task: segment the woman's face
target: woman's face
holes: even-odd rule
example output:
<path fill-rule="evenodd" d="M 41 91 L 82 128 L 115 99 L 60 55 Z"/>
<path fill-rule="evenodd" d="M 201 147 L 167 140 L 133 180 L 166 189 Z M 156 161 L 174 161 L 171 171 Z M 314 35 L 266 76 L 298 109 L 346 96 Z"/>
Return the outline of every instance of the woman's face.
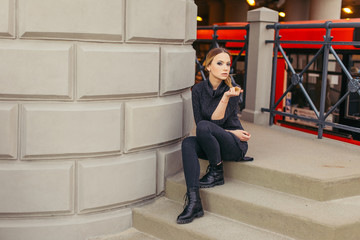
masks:
<path fill-rule="evenodd" d="M 228 76 L 230 71 L 231 63 L 230 56 L 226 53 L 220 53 L 214 57 L 210 65 L 208 65 L 207 69 L 209 72 L 209 76 L 210 78 L 214 78 L 218 80 L 226 80 Z"/>

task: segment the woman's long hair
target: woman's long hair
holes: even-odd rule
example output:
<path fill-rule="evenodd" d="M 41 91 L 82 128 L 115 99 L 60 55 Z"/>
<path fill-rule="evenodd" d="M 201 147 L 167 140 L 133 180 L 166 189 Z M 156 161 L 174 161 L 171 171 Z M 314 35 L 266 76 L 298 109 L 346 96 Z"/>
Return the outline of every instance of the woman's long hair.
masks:
<path fill-rule="evenodd" d="M 215 56 L 221 53 L 227 53 L 231 60 L 231 55 L 228 51 L 227 49 L 219 47 L 220 48 L 214 48 L 209 51 L 203 64 L 204 68 L 205 67 L 206 72 L 207 71 L 207 67 L 211 64 Z M 225 84 L 231 88 L 233 87 L 230 75 L 229 74 L 226 80 L 225 79 Z"/>

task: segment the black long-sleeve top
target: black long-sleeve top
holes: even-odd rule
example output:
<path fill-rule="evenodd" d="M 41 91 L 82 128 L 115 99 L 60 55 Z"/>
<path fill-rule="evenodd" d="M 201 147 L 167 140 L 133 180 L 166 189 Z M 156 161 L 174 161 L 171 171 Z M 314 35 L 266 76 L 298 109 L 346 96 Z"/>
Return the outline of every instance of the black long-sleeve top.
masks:
<path fill-rule="evenodd" d="M 212 122 L 225 129 L 230 130 L 243 129 L 238 117 L 238 105 L 240 96 L 230 97 L 228 104 L 226 109 L 224 118 L 220 120 L 211 120 L 211 116 L 217 107 L 224 93 L 229 90 L 229 87 L 222 81 L 216 90 L 214 90 L 209 80 L 205 80 L 195 85 L 192 90 L 192 99 L 193 111 L 196 124 L 202 120 L 207 120 Z"/>

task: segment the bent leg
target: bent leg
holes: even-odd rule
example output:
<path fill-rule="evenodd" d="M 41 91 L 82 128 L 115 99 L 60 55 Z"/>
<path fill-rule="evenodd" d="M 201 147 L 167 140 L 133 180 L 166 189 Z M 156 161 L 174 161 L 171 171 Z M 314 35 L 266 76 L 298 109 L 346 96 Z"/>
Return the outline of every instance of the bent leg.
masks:
<path fill-rule="evenodd" d="M 210 164 L 215 165 L 219 164 L 222 160 L 229 161 L 235 161 L 241 158 L 243 154 L 242 150 L 238 146 L 236 142 L 235 137 L 232 133 L 226 131 L 219 126 L 209 121 L 201 121 L 197 124 L 196 135 L 198 143 L 203 150 L 205 154 L 209 160 Z"/>

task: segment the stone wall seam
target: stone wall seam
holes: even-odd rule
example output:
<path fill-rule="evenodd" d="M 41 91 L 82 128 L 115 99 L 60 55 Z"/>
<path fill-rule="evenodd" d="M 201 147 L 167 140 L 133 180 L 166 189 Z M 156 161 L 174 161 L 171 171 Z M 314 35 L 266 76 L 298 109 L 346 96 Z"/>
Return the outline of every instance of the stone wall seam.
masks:
<path fill-rule="evenodd" d="M 78 177 L 79 161 L 77 158 L 75 161 L 74 159 L 74 164 L 75 168 L 73 174 L 74 174 L 73 189 L 73 203 L 74 215 L 77 215 L 79 211 L 78 201 L 79 197 L 78 190 L 79 192 L 78 185 Z"/>
<path fill-rule="evenodd" d="M 161 45 L 158 45 L 159 55 L 159 68 L 158 83 L 158 97 L 162 96 L 161 95 L 161 89 L 162 85 L 161 78 L 161 74 L 163 66 L 162 61 L 163 61 L 162 58 L 161 49 Z"/>
<path fill-rule="evenodd" d="M 14 32 L 15 30 L 14 35 L 14 39 L 18 39 L 19 37 L 19 28 L 18 30 L 19 22 L 19 5 L 18 0 L 15 0 L 15 21 Z"/>
<path fill-rule="evenodd" d="M 21 154 L 21 139 L 22 123 L 22 115 L 21 111 L 22 107 L 21 103 L 17 103 L 18 107 L 18 115 L 17 119 L 18 131 L 16 135 L 17 135 L 17 154 L 16 159 L 19 163 L 19 161 Z"/>
<path fill-rule="evenodd" d="M 75 42 L 74 45 L 74 54 L 73 61 L 74 59 L 73 65 L 72 63 L 74 69 L 73 74 L 74 79 L 73 82 L 73 87 L 72 98 L 75 103 L 77 100 L 78 81 L 78 47 L 79 42 Z"/>
<path fill-rule="evenodd" d="M 127 1 L 129 0 L 123 0 L 123 26 L 122 24 L 123 31 L 123 35 L 122 42 L 123 44 L 126 43 L 127 35 L 127 31 L 126 27 L 127 21 Z"/>
<path fill-rule="evenodd" d="M 22 109 L 21 103 L 17 103 L 18 110 L 17 113 L 18 111 L 17 115 L 18 113 L 17 120 L 17 127 L 18 125 L 17 132 L 17 155 L 16 159 L 18 162 L 21 155 L 21 132 L 22 128 L 21 123 L 22 125 L 21 118 L 21 107 Z"/>

